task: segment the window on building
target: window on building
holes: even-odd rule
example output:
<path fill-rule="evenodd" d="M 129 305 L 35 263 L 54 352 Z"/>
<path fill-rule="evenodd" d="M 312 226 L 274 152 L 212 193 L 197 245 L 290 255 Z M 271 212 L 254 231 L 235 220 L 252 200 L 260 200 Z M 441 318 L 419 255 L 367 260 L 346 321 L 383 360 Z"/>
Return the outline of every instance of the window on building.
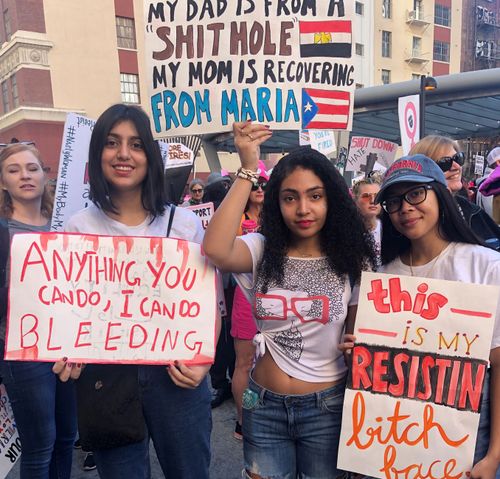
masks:
<path fill-rule="evenodd" d="M 12 33 L 11 21 L 10 17 L 10 13 L 8 9 L 3 10 L 3 20 L 5 36 L 5 41 L 9 41 L 11 39 Z"/>
<path fill-rule="evenodd" d="M 420 80 L 421 75 L 419 74 L 412 74 L 412 80 Z"/>
<path fill-rule="evenodd" d="M 413 3 L 414 10 L 420 12 L 421 14 L 423 7 L 423 0 L 414 0 Z"/>
<path fill-rule="evenodd" d="M 419 57 L 421 53 L 421 44 L 422 42 L 420 37 L 416 37 L 414 36 L 412 40 L 412 55 L 415 57 Z"/>
<path fill-rule="evenodd" d="M 381 80 L 383 84 L 389 84 L 391 81 L 391 71 L 382 69 L 381 72 Z"/>
<path fill-rule="evenodd" d="M 355 46 L 355 51 L 356 55 L 363 56 L 364 54 L 364 45 L 359 43 L 356 43 Z"/>
<path fill-rule="evenodd" d="M 451 26 L 451 17 L 450 8 L 436 3 L 435 6 L 435 24 L 441 25 L 449 27 Z"/>
<path fill-rule="evenodd" d="M 391 32 L 386 31 L 382 31 L 382 57 L 391 57 Z"/>
<path fill-rule="evenodd" d="M 120 76 L 121 89 L 121 93 L 122 101 L 126 103 L 133 103 L 137 104 L 140 103 L 139 84 L 139 79 L 138 75 L 132 74 L 121 73 Z"/>
<path fill-rule="evenodd" d="M 134 20 L 130 18 L 116 16 L 116 29 L 118 44 L 118 48 L 136 49 L 136 41 Z"/>
<path fill-rule="evenodd" d="M 382 0 L 382 14 L 383 18 L 391 19 L 391 0 Z"/>
<path fill-rule="evenodd" d="M 13 74 L 11 78 L 12 97 L 13 101 L 13 108 L 17 108 L 19 105 L 19 96 L 18 92 L 17 79 L 15 74 Z"/>
<path fill-rule="evenodd" d="M 364 15 L 364 4 L 360 2 L 356 1 L 355 4 L 355 13 L 359 15 Z"/>
<path fill-rule="evenodd" d="M 10 111 L 11 110 L 10 105 L 8 82 L 7 80 L 6 80 L 1 83 L 2 96 L 3 106 L 3 112 L 6 113 Z"/>
<path fill-rule="evenodd" d="M 434 55 L 433 57 L 435 61 L 449 62 L 450 58 L 449 51 L 450 44 L 445 42 L 438 41 L 434 41 Z"/>

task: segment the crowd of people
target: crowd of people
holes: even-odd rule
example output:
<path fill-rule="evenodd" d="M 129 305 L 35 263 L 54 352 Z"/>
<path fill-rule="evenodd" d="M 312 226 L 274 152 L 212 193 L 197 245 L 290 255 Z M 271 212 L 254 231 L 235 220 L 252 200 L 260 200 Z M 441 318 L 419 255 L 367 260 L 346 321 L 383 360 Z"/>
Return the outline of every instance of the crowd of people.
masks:
<path fill-rule="evenodd" d="M 261 161 L 260 146 L 273 135 L 267 126 L 243 121 L 233 125 L 234 142 L 242 165 L 233 178 L 213 172 L 205 182 L 194 178 L 189 185 L 190 197 L 177 206 L 166 198 L 161 152 L 151 133 L 149 118 L 139 107 L 117 104 L 102 112 L 93 129 L 89 149 L 90 206 L 74 214 L 66 223 L 65 231 L 116 236 L 172 237 L 202 244 L 204 253 L 220 271 L 226 306 L 216 323 L 217 349 L 213 365 L 188 365 L 179 360 L 167 366 L 78 364 L 64 358 L 54 364 L 24 361 L 0 361 L 0 373 L 10 398 L 22 446 L 21 479 L 70 479 L 73 446 L 78 434 L 82 448 L 93 452 L 99 475 L 104 479 L 145 479 L 150 477 L 149 445 L 152 440 L 164 476 L 179 479 L 208 479 L 210 459 L 211 409 L 233 396 L 236 405 L 234 438 L 243 439 L 244 478 L 339 478 L 345 473 L 336 466 L 349 355 L 357 339 L 353 336 L 362 271 L 371 271 L 500 286 L 500 231 L 495 221 L 480 207 L 461 194 L 464 156 L 455 140 L 437 136 L 424 137 L 407 156 L 395 161 L 383 176 L 368 174 L 350 188 L 329 159 L 309 147 L 298 147 L 282 158 L 269 175 Z M 51 203 L 45 171 L 38 151 L 33 145 L 9 145 L 0 152 L 0 314 L 0 345 L 3 351 L 9 270 L 9 244 L 14 233 L 50 231 Z M 497 312 L 471 477 L 485 479 L 500 478 L 500 320 Z M 205 232 L 198 217 L 186 207 L 212 201 L 216 211 Z M 92 392 L 98 383 L 105 393 L 103 403 L 96 403 Z M 495 175 L 483 189 L 486 194 L 500 185 Z"/>

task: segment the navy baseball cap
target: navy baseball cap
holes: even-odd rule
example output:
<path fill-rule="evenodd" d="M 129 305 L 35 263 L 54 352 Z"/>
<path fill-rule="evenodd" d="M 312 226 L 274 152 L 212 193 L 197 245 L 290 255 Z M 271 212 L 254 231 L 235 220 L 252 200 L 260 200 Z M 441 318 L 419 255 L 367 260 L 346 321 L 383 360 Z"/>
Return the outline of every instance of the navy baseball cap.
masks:
<path fill-rule="evenodd" d="M 408 182 L 409 183 L 425 183 L 438 182 L 447 188 L 447 183 L 443 172 L 437 164 L 433 160 L 422 154 L 414 154 L 416 155 L 402 157 L 391 165 L 385 174 L 381 188 L 375 200 L 376 203 L 381 202 L 386 191 L 391 186 L 400 183 Z"/>

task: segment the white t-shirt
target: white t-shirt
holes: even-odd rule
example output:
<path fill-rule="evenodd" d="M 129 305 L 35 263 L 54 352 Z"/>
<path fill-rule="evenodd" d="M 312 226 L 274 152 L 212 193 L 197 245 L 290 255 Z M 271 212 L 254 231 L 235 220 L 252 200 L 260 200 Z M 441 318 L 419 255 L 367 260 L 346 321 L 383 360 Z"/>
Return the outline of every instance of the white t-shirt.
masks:
<path fill-rule="evenodd" d="M 493 285 L 500 285 L 500 253 L 485 247 L 463 243 L 450 243 L 441 254 L 437 260 L 432 260 L 427 264 L 419 266 L 412 266 L 414 276 L 448 280 L 470 283 Z M 402 263 L 399 257 L 390 263 L 379 268 L 377 272 L 411 276 L 412 274 L 409 266 Z M 495 348 L 500 346 L 500 303 L 497 307 L 497 311 L 491 349 Z"/>
<path fill-rule="evenodd" d="M 251 233 L 241 237 L 250 250 L 253 263 L 253 273 L 235 274 L 236 279 L 252 306 L 257 326 L 265 341 L 266 346 L 279 368 L 292 377 L 309 382 L 324 382 L 338 380 L 346 374 L 346 368 L 343 356 L 338 347 L 343 329 L 351 294 L 350 282 L 347 276 L 340 277 L 331 270 L 326 258 L 286 258 L 284 266 L 284 279 L 282 284 L 269 284 L 267 294 L 262 293 L 262 279 L 257 277 L 256 271 L 263 254 L 265 238 L 260 233 Z"/>
<path fill-rule="evenodd" d="M 93 204 L 88 207 L 77 212 L 69 218 L 65 225 L 65 231 L 82 233 L 106 235 L 113 236 L 162 237 L 166 237 L 170 212 L 170 207 L 168 206 L 163 216 L 156 217 L 152 223 L 150 217 L 146 218 L 142 223 L 136 226 L 129 226 L 112 219 L 96 206 Z M 190 210 L 183 208 L 176 208 L 169 237 L 181 239 L 201 244 L 203 238 L 204 232 L 200 218 Z"/>

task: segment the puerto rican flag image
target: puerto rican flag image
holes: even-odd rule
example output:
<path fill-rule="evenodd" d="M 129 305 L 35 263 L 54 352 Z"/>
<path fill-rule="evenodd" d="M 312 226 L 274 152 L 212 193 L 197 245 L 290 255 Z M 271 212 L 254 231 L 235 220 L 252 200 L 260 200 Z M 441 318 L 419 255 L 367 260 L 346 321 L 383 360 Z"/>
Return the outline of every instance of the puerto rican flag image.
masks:
<path fill-rule="evenodd" d="M 307 88 L 302 89 L 302 90 L 302 129 L 341 130 L 347 129 L 349 123 L 351 103 L 350 91 L 332 90 L 326 90 Z"/>
<path fill-rule="evenodd" d="M 345 20 L 333 20 L 329 21 L 299 21 L 300 47 L 300 57 L 331 57 L 350 58 L 352 55 L 352 25 L 351 21 Z"/>

